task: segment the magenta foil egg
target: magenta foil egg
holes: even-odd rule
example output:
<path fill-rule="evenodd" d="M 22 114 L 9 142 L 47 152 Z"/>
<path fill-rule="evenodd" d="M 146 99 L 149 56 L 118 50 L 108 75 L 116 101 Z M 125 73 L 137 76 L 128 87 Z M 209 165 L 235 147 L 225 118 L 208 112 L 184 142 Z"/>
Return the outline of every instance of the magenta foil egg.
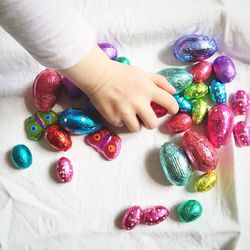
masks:
<path fill-rule="evenodd" d="M 131 230 L 140 223 L 142 218 L 143 212 L 140 206 L 133 206 L 129 208 L 128 208 L 122 218 L 122 228 L 126 230 Z"/>
<path fill-rule="evenodd" d="M 233 110 L 236 115 L 245 115 L 246 113 L 250 108 L 250 95 L 248 94 L 243 90 L 239 90 L 232 96 L 231 101 L 231 106 Z"/>
<path fill-rule="evenodd" d="M 154 225 L 158 224 L 162 222 L 168 217 L 169 213 L 168 209 L 165 207 L 160 205 L 146 209 L 143 213 L 142 222 L 147 225 Z"/>
<path fill-rule="evenodd" d="M 216 148 L 218 148 L 222 146 L 227 144 L 229 140 L 232 133 L 234 122 L 234 117 L 233 112 L 231 108 L 225 104 L 218 104 L 220 105 L 216 105 L 211 108 L 208 114 L 207 125 L 208 138 Z"/>
<path fill-rule="evenodd" d="M 250 146 L 250 126 L 247 122 L 243 121 L 239 121 L 234 127 L 234 137 L 237 144 L 237 145 L 241 147 L 246 146 Z"/>
<path fill-rule="evenodd" d="M 196 82 L 203 82 L 209 78 L 212 72 L 212 67 L 211 63 L 210 63 L 206 61 L 201 61 L 193 66 L 190 71 L 193 76 L 193 81 Z"/>
<path fill-rule="evenodd" d="M 70 182 L 72 180 L 73 174 L 73 167 L 71 162 L 68 158 L 64 157 L 61 157 L 57 162 L 56 169 L 58 178 L 60 182 L 65 183 Z"/>
<path fill-rule="evenodd" d="M 63 76 L 62 82 L 64 90 L 66 94 L 69 98 L 76 99 L 82 97 L 84 95 L 82 91 L 71 81 L 68 78 L 64 77 Z"/>

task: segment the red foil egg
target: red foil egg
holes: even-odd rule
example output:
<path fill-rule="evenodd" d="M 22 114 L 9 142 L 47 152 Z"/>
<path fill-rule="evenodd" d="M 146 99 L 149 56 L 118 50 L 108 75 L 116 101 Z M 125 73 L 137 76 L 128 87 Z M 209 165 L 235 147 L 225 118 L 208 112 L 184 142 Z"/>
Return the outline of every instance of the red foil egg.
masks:
<path fill-rule="evenodd" d="M 202 61 L 194 65 L 191 69 L 191 73 L 193 76 L 193 81 L 196 82 L 202 82 L 208 79 L 210 76 L 212 72 L 212 67 L 211 63 L 210 63 L 206 61 Z"/>
<path fill-rule="evenodd" d="M 191 128 L 192 126 L 192 119 L 190 115 L 183 113 L 178 113 L 170 118 L 166 123 L 166 127 L 168 131 L 168 132 L 173 133 L 181 133 Z"/>
<path fill-rule="evenodd" d="M 39 73 L 35 79 L 33 86 L 33 98 L 37 109 L 42 112 L 46 112 L 53 108 L 54 104 L 55 105 L 56 101 L 60 94 L 62 86 L 62 82 L 61 81 L 62 79 L 60 74 L 54 70 L 50 69 L 45 69 L 45 70 Z"/>
<path fill-rule="evenodd" d="M 122 222 L 122 228 L 126 230 L 131 230 L 137 225 L 141 222 L 141 217 L 142 219 L 143 212 L 140 206 L 134 206 L 126 210 L 125 214 L 123 215 Z"/>
<path fill-rule="evenodd" d="M 154 225 L 158 224 L 162 222 L 166 219 L 169 214 L 169 212 L 167 208 L 159 205 L 160 206 L 155 206 L 148 209 L 144 210 L 142 218 L 142 222 L 147 225 Z"/>
<path fill-rule="evenodd" d="M 185 151 L 185 152 L 188 157 L 194 168 L 203 172 L 208 172 L 212 171 L 216 168 L 218 161 L 217 151 L 216 150 L 211 142 L 204 136 L 194 131 L 188 130 L 190 131 L 185 132 L 185 133 L 183 137 L 183 147 Z"/>
<path fill-rule="evenodd" d="M 53 148 L 58 151 L 66 151 L 72 147 L 72 141 L 70 136 L 67 132 L 56 125 L 52 125 L 45 130 L 45 134 L 44 137 L 46 141 L 47 139 L 48 144 Z"/>
<path fill-rule="evenodd" d="M 64 157 L 61 157 L 57 162 L 56 169 L 58 178 L 62 183 L 66 183 L 71 181 L 73 177 L 73 167 L 71 162 L 68 158 Z"/>
<path fill-rule="evenodd" d="M 151 106 L 157 117 L 159 118 L 167 114 L 168 113 L 167 109 L 163 107 L 156 103 L 152 102 L 151 101 Z"/>

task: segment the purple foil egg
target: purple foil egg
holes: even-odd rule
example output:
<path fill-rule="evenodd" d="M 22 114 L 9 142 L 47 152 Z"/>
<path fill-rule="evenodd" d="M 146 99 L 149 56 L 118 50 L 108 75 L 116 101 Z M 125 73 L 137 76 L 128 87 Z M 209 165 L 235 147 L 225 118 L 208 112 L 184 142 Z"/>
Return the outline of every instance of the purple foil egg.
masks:
<path fill-rule="evenodd" d="M 226 83 L 230 82 L 234 79 L 236 74 L 236 70 L 235 66 L 233 62 L 230 57 L 224 56 L 218 56 L 213 63 L 213 69 L 216 79 L 222 83 Z"/>
<path fill-rule="evenodd" d="M 73 82 L 68 79 L 69 78 L 64 77 L 62 80 L 62 82 L 66 95 L 70 98 L 74 99 L 82 97 L 84 94 Z"/>
<path fill-rule="evenodd" d="M 126 230 L 131 230 L 137 225 L 140 223 L 142 218 L 143 212 L 140 206 L 133 206 L 129 208 L 128 208 L 122 218 L 122 228 Z"/>
<path fill-rule="evenodd" d="M 236 115 L 245 115 L 246 113 L 250 108 L 250 95 L 248 94 L 243 90 L 239 90 L 232 96 L 231 101 L 231 106 L 233 110 Z"/>
<path fill-rule="evenodd" d="M 58 179 L 59 177 L 60 182 L 65 183 L 70 182 L 72 180 L 73 174 L 73 167 L 70 160 L 69 159 L 65 157 L 61 157 L 57 162 L 57 164 L 56 168 Z"/>
<path fill-rule="evenodd" d="M 105 53 L 110 59 L 114 60 L 116 59 L 118 55 L 118 51 L 117 50 L 112 44 L 108 43 L 99 43 L 98 45 Z"/>
<path fill-rule="evenodd" d="M 239 121 L 234 127 L 234 137 L 237 144 L 237 145 L 241 147 L 246 146 L 250 146 L 250 126 L 247 122 L 243 121 Z"/>

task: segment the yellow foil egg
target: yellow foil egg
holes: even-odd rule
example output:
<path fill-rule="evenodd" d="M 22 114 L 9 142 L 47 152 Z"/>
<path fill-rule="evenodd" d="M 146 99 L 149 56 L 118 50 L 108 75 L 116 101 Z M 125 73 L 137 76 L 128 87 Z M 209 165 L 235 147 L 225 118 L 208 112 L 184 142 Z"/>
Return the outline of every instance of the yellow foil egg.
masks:
<path fill-rule="evenodd" d="M 210 172 L 201 176 L 197 179 L 195 183 L 194 188 L 196 192 L 205 192 L 209 191 L 216 185 L 218 178 L 217 174 L 214 172 Z"/>

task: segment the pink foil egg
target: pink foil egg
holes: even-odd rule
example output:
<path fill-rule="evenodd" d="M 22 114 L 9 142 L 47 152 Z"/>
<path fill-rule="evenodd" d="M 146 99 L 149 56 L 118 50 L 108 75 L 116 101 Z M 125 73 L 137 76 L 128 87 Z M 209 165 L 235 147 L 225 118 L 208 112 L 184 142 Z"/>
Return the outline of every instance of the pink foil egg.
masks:
<path fill-rule="evenodd" d="M 154 225 L 158 224 L 162 222 L 166 219 L 169 214 L 169 212 L 167 208 L 163 206 L 159 205 L 160 206 L 155 206 L 144 210 L 142 218 L 142 222 L 147 225 Z"/>
<path fill-rule="evenodd" d="M 236 115 L 245 115 L 246 113 L 250 108 L 250 95 L 248 94 L 243 90 L 239 90 L 232 96 L 231 101 L 231 106 L 233 110 Z"/>
<path fill-rule="evenodd" d="M 216 150 L 211 142 L 204 136 L 194 131 L 188 130 L 190 131 L 185 132 L 184 136 L 183 137 L 183 147 L 185 151 L 185 152 L 192 164 L 194 168 L 203 172 L 208 172 L 212 171 L 216 168 L 218 161 L 217 151 Z"/>
<path fill-rule="evenodd" d="M 152 102 L 150 104 L 157 117 L 159 118 L 167 114 L 168 112 L 169 111 L 165 108 L 156 103 Z"/>
<path fill-rule="evenodd" d="M 140 223 L 142 218 L 143 212 L 140 206 L 133 206 L 129 208 L 128 208 L 123 216 L 122 221 L 122 228 L 126 230 L 131 230 L 137 225 Z"/>
<path fill-rule="evenodd" d="M 33 86 L 33 98 L 37 109 L 42 112 L 46 112 L 53 108 L 54 104 L 55 105 L 56 101 L 60 94 L 62 85 L 61 79 L 61 75 L 56 71 L 51 69 L 45 69 L 45 70 L 39 73 L 36 77 Z"/>
<path fill-rule="evenodd" d="M 211 108 L 208 114 L 207 125 L 208 138 L 216 148 L 218 148 L 222 146 L 227 144 L 230 138 L 233 129 L 234 121 L 234 116 L 232 111 L 230 107 L 225 104 L 218 104 L 220 105 L 216 105 Z"/>
<path fill-rule="evenodd" d="M 192 119 L 190 115 L 183 113 L 178 113 L 170 118 L 166 123 L 166 127 L 168 131 L 168 132 L 173 133 L 181 133 L 191 128 L 192 126 Z"/>
<path fill-rule="evenodd" d="M 206 61 L 201 61 L 193 66 L 190 71 L 193 76 L 193 81 L 196 82 L 202 82 L 208 79 L 210 76 L 212 72 L 212 67 L 211 63 L 210 63 Z"/>
<path fill-rule="evenodd" d="M 234 131 L 233 129 L 234 135 L 235 140 L 237 144 L 237 145 L 241 147 L 246 146 L 250 146 L 250 126 L 247 122 L 243 121 L 239 121 L 234 127 Z"/>
<path fill-rule="evenodd" d="M 69 159 L 65 157 L 61 157 L 57 162 L 56 169 L 57 175 L 60 181 L 60 182 L 65 183 L 70 182 L 72 180 L 73 176 L 73 167 L 70 160 Z"/>

